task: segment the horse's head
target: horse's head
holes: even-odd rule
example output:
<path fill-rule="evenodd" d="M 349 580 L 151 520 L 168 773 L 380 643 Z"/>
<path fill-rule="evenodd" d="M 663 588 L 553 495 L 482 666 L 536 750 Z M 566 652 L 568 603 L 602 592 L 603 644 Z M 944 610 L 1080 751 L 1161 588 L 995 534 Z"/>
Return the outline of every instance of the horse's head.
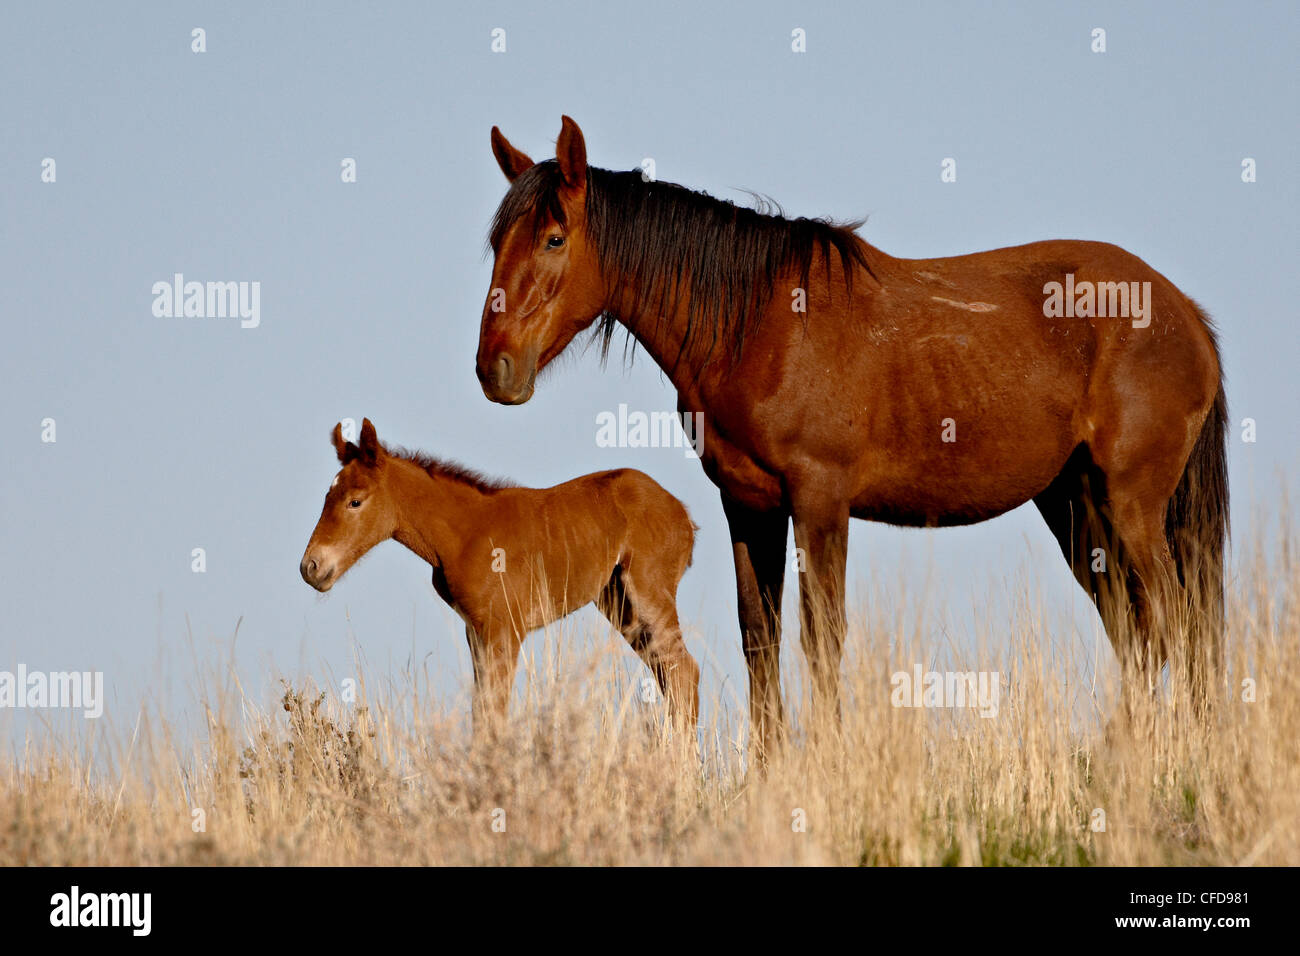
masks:
<path fill-rule="evenodd" d="M 327 493 L 320 518 L 311 536 L 300 565 L 300 572 L 304 580 L 319 591 L 326 592 L 361 557 L 377 544 L 393 536 L 398 526 L 396 503 L 388 485 L 388 454 L 379 443 L 373 423 L 364 419 L 358 445 L 344 440 L 341 423 L 336 425 L 331 438 L 342 467 Z"/>
<path fill-rule="evenodd" d="M 495 257 L 492 284 L 483 311 L 475 370 L 488 399 L 505 404 L 520 404 L 532 397 L 537 372 L 563 351 L 573 338 L 600 315 L 607 299 L 599 263 L 586 229 L 587 168 L 585 142 L 577 124 L 565 115 L 556 148 L 557 159 L 536 164 L 510 144 L 495 126 L 491 132 L 494 156 L 511 185 L 496 214 L 490 239 Z"/>

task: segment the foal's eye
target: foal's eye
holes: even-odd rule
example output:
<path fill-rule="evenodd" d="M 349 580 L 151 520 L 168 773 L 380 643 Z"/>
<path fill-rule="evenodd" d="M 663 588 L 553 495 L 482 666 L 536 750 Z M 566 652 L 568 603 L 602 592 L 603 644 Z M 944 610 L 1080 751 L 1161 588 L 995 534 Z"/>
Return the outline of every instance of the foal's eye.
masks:
<path fill-rule="evenodd" d="M 565 241 L 564 237 L 556 235 L 549 238 L 547 242 L 547 247 L 553 249 L 562 247 Z"/>
<path fill-rule="evenodd" d="M 359 508 L 361 505 L 361 501 L 358 499 L 352 499 L 349 503 L 349 508 Z"/>

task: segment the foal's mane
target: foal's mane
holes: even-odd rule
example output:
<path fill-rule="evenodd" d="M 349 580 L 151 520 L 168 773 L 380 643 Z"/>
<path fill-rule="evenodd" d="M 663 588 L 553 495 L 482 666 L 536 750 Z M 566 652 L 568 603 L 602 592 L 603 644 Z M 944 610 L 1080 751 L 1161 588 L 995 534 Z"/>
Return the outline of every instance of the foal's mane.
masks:
<path fill-rule="evenodd" d="M 380 443 L 390 457 L 401 459 L 418 465 L 434 478 L 447 478 L 468 485 L 486 493 L 518 486 L 510 480 L 488 476 L 455 462 L 437 458 L 421 451 L 407 449 L 399 446 Z"/>
<path fill-rule="evenodd" d="M 706 357 L 720 343 L 737 358 L 746 338 L 773 297 L 777 278 L 793 268 L 805 290 L 816 253 L 830 266 L 832 253 L 838 253 L 850 293 L 854 264 L 872 272 L 866 258 L 866 243 L 854 233 L 864 220 L 839 224 L 822 218 L 786 218 L 777 203 L 757 197 L 757 208 L 748 208 L 673 183 L 644 180 L 640 170 L 618 172 L 588 166 L 586 228 L 607 278 L 618 277 L 640 291 L 642 308 L 649 306 L 662 324 L 685 297 L 688 305 L 682 356 L 698 345 L 707 345 Z M 498 251 L 510 226 L 530 216 L 536 242 L 548 216 L 563 227 L 566 221 L 559 196 L 564 180 L 555 159 L 534 165 L 517 176 L 495 214 L 488 238 L 492 250 Z M 637 303 L 616 300 L 599 318 L 596 334 L 601 338 L 602 358 L 606 357 L 619 313 Z"/>

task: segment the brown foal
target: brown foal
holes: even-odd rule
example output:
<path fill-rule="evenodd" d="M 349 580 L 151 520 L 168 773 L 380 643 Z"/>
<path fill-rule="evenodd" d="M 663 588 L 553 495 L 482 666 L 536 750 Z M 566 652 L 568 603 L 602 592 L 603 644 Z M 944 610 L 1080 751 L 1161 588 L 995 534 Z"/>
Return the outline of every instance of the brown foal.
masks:
<path fill-rule="evenodd" d="M 328 591 L 359 558 L 382 541 L 393 538 L 432 565 L 435 591 L 464 619 L 474 670 L 474 719 L 476 736 L 485 725 L 498 726 L 506 712 L 520 647 L 526 634 L 594 602 L 653 672 L 678 728 L 693 729 L 697 721 L 699 668 L 683 642 L 676 606 L 677 587 L 692 558 L 695 528 L 684 505 L 641 471 L 622 469 L 589 474 L 550 488 L 532 489 L 488 480 L 456 465 L 380 444 L 373 424 L 366 418 L 357 443 L 344 441 L 341 423 L 333 430 L 333 443 L 342 468 L 334 480 L 299 567 L 303 580 L 321 592 Z"/>

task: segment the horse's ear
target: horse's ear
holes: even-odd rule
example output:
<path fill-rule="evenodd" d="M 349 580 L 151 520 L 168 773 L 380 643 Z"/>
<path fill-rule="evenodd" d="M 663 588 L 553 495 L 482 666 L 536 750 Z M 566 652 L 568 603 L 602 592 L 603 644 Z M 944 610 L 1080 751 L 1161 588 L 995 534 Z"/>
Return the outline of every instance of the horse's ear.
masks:
<path fill-rule="evenodd" d="M 498 127 L 494 126 L 491 132 L 492 150 L 502 171 L 508 180 L 512 182 L 523 172 L 534 165 L 532 159 L 515 148 L 510 143 L 500 131 Z"/>
<path fill-rule="evenodd" d="M 340 464 L 346 464 L 356 456 L 357 448 L 343 438 L 342 422 L 335 425 L 332 435 L 332 443 Z"/>
<path fill-rule="evenodd" d="M 582 133 L 575 121 L 565 114 L 562 118 L 562 128 L 557 141 L 556 152 L 557 163 L 566 183 L 572 188 L 585 189 L 587 182 L 587 163 L 585 141 Z"/>
<path fill-rule="evenodd" d="M 364 418 L 360 435 L 359 449 L 361 458 L 368 463 L 374 463 L 377 459 L 381 450 L 374 425 L 368 418 Z"/>

